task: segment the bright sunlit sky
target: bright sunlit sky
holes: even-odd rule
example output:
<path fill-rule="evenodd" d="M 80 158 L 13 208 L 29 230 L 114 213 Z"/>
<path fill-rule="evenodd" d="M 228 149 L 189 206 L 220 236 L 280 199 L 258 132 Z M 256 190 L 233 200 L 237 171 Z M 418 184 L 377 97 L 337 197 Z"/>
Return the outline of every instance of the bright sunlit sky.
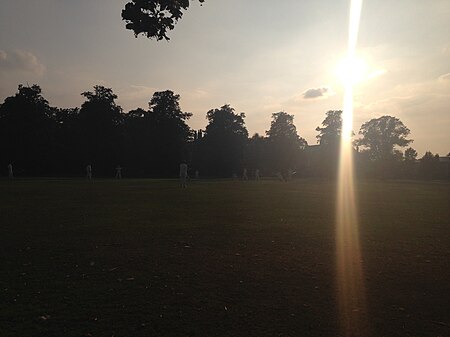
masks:
<path fill-rule="evenodd" d="M 145 37 L 135 38 L 132 32 L 126 29 L 120 15 L 126 0 L 0 0 L 0 102 L 17 91 L 17 84 L 39 84 L 51 105 L 61 107 L 79 107 L 83 101 L 81 92 L 91 90 L 93 85 L 99 84 L 111 87 L 119 97 L 118 102 L 126 112 L 137 107 L 145 108 L 153 92 L 169 89 L 181 95 L 181 108 L 194 114 L 188 125 L 196 129 L 206 127 L 206 111 L 228 103 L 239 112 L 246 112 L 246 124 L 250 134 L 257 132 L 263 134 L 270 126 L 271 112 L 285 111 L 294 115 L 298 133 L 311 144 L 316 144 L 316 128 L 323 120 L 327 110 L 342 109 L 343 91 L 339 67 L 346 52 L 349 0 L 207 0 L 203 7 L 195 2 L 170 34 L 171 42 L 149 40 Z M 450 0 L 365 0 L 363 6 L 358 44 L 359 66 L 358 84 L 355 90 L 355 112 L 354 131 L 358 131 L 363 122 L 386 114 L 400 118 L 411 131 L 412 145 L 422 156 L 427 149 L 445 156 L 450 150 Z"/>

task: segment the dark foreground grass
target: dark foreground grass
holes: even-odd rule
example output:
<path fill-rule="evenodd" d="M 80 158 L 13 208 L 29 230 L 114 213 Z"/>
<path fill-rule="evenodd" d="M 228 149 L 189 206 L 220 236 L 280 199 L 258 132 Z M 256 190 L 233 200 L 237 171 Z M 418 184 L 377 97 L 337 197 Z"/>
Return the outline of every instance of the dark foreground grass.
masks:
<path fill-rule="evenodd" d="M 176 181 L 132 180 L 115 181 L 37 180 L 0 181 L 0 336 L 106 336 L 339 336 L 337 312 L 335 273 L 334 211 L 334 184 L 314 181 L 297 181 L 289 184 L 273 181 L 250 182 L 204 181 L 193 183 L 185 190 L 180 189 Z M 450 183 L 388 182 L 361 182 L 358 187 L 362 247 L 371 329 L 367 336 L 450 336 Z"/>

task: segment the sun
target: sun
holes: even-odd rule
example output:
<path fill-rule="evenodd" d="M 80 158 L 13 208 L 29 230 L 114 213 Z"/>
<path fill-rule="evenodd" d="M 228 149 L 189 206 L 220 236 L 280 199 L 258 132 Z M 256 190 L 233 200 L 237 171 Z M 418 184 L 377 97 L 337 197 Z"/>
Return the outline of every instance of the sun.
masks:
<path fill-rule="evenodd" d="M 335 75 L 339 82 L 344 86 L 355 86 L 364 82 L 372 81 L 377 78 L 386 74 L 387 71 L 384 69 L 371 66 L 366 60 L 366 59 L 358 55 L 349 55 L 349 56 L 342 58 L 335 68 Z"/>
<path fill-rule="evenodd" d="M 349 56 L 342 59 L 338 64 L 335 70 L 336 76 L 343 85 L 349 84 L 354 85 L 358 84 L 365 81 L 369 78 L 369 68 L 367 62 L 362 58 L 357 56 L 349 57 Z"/>

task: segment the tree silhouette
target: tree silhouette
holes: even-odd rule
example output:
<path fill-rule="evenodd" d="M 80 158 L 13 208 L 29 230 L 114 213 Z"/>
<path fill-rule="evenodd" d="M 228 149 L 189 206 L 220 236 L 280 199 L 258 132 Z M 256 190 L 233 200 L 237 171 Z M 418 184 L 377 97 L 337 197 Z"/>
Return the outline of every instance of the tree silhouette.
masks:
<path fill-rule="evenodd" d="M 154 174 L 155 165 L 154 154 L 154 150 L 157 146 L 156 139 L 156 124 L 150 111 L 139 108 L 129 111 L 124 117 L 124 124 L 125 128 L 124 135 L 124 146 L 125 150 L 124 155 L 124 168 L 128 175 L 143 176 Z"/>
<path fill-rule="evenodd" d="M 396 171 L 399 167 L 399 163 L 402 157 L 402 153 L 395 147 L 404 147 L 410 144 L 414 140 L 406 139 L 411 132 L 399 119 L 391 116 L 384 116 L 368 121 L 362 125 L 359 134 L 362 136 L 356 141 L 356 145 L 361 146 L 367 157 L 373 164 L 374 170 L 384 178 L 398 174 Z"/>
<path fill-rule="evenodd" d="M 140 33 L 151 39 L 154 38 L 157 40 L 170 40 L 166 33 L 174 28 L 176 23 L 183 16 L 183 10 L 187 10 L 190 4 L 194 0 L 133 0 L 127 3 L 122 11 L 122 19 L 126 21 L 126 28 L 132 30 L 136 38 Z M 197 0 L 202 4 L 205 0 Z"/>
<path fill-rule="evenodd" d="M 326 112 L 326 116 L 322 123 L 322 127 L 317 127 L 316 129 L 319 133 L 316 137 L 318 142 L 320 145 L 315 152 L 309 151 L 310 156 L 309 161 L 311 168 L 315 176 L 320 176 L 330 178 L 335 178 L 337 174 L 337 167 L 339 159 L 339 151 L 342 129 L 342 110 L 330 110 Z"/>
<path fill-rule="evenodd" d="M 266 133 L 267 135 L 269 158 L 272 170 L 279 172 L 285 175 L 288 171 L 290 169 L 298 168 L 301 151 L 307 146 L 307 142 L 297 134 L 296 128 L 293 122 L 294 116 L 284 112 L 272 113 L 272 120 L 270 128 Z"/>
<path fill-rule="evenodd" d="M 406 161 L 410 162 L 414 162 L 416 160 L 417 156 L 417 151 L 411 147 L 409 147 L 409 148 L 405 150 L 404 156 Z"/>
<path fill-rule="evenodd" d="M 208 125 L 205 130 L 192 131 L 186 123 L 192 114 L 181 110 L 180 96 L 169 90 L 154 93 L 146 110 L 139 108 L 124 114 L 116 102 L 117 97 L 111 88 L 95 85 L 94 90 L 81 93 L 86 99 L 80 108 L 62 109 L 50 106 L 38 85 L 28 86 L 19 85 L 17 93 L 0 104 L 0 170 L 4 172 L 8 164 L 12 162 L 16 174 L 20 176 L 64 174 L 82 175 L 87 164 L 92 164 L 95 176 L 113 176 L 117 165 L 123 167 L 126 176 L 175 177 L 181 160 L 188 161 L 193 172 L 199 170 L 202 176 L 216 176 L 229 177 L 234 173 L 239 174 L 246 167 L 250 177 L 257 169 L 265 175 L 278 172 L 286 176 L 290 168 L 300 173 L 306 163 L 313 174 L 323 177 L 333 177 L 337 170 L 339 137 L 341 132 L 341 110 L 328 110 L 322 125 L 316 128 L 319 145 L 308 147 L 308 151 L 303 151 L 307 145 L 306 141 L 298 135 L 293 116 L 285 112 L 274 113 L 266 137 L 256 134 L 249 139 L 245 123 L 245 113 L 237 114 L 229 104 L 207 112 Z M 404 154 L 399 150 L 412 142 L 408 137 L 410 131 L 397 117 L 385 116 L 368 121 L 362 125 L 356 144 L 363 149 L 355 154 L 358 173 L 367 176 L 422 178 L 431 179 L 448 177 L 447 163 L 429 151 L 418 161 L 416 151 L 412 148 L 405 149 Z"/>
<path fill-rule="evenodd" d="M 326 113 L 326 117 L 322 123 L 322 127 L 317 127 L 316 130 L 320 133 L 316 137 L 320 145 L 329 145 L 333 146 L 338 144 L 339 146 L 342 129 L 342 110 L 330 110 Z"/>
<path fill-rule="evenodd" d="M 52 160 L 55 154 L 55 147 L 56 143 L 55 136 L 56 123 L 52 119 L 53 110 L 49 105 L 48 101 L 43 97 L 41 89 L 38 85 L 28 86 L 19 85 L 17 95 L 6 98 L 0 109 L 0 141 L 1 165 L 6 166 L 9 162 L 13 163 L 16 171 L 27 175 L 49 173 L 52 168 Z"/>
<path fill-rule="evenodd" d="M 361 146 L 367 150 L 371 159 L 376 160 L 386 160 L 394 155 L 394 149 L 396 146 L 401 147 L 405 147 L 414 141 L 406 138 L 410 133 L 410 130 L 397 118 L 389 116 L 383 116 L 377 119 L 373 119 L 363 124 L 359 132 L 361 138 L 356 141 L 357 146 Z"/>
<path fill-rule="evenodd" d="M 248 140 L 245 155 L 245 160 L 244 166 L 248 169 L 251 174 L 255 173 L 256 169 L 266 171 L 267 169 L 267 160 L 268 162 L 267 154 L 267 139 L 263 136 L 256 133 Z"/>
<path fill-rule="evenodd" d="M 178 166 L 181 160 L 187 160 L 187 143 L 192 139 L 192 133 L 186 122 L 192 115 L 192 113 L 182 111 L 179 104 L 180 96 L 169 90 L 159 92 L 155 92 L 149 103 L 149 107 L 151 114 L 151 120 L 154 124 L 155 148 L 154 155 L 155 167 L 158 167 L 158 175 L 176 174 L 179 168 Z"/>
<path fill-rule="evenodd" d="M 236 114 L 230 105 L 225 105 L 218 109 L 214 109 L 207 112 L 207 119 L 209 123 L 206 127 L 204 135 L 202 139 L 202 151 L 206 159 L 203 169 L 207 174 L 225 177 L 229 177 L 234 173 L 241 171 L 245 147 L 248 137 L 248 132 L 244 123 L 245 113 Z"/>
<path fill-rule="evenodd" d="M 63 109 L 57 108 L 52 110 L 53 112 L 53 118 L 57 126 L 55 140 L 56 138 L 56 154 L 53 166 L 58 173 L 80 174 L 80 167 L 85 163 L 81 158 L 84 153 L 84 149 L 81 148 L 80 140 L 84 131 L 79 125 L 78 121 L 79 115 L 79 108 L 69 108 Z"/>
<path fill-rule="evenodd" d="M 411 147 L 410 147 L 405 150 L 404 155 L 404 164 L 403 162 L 404 169 L 403 176 L 407 177 L 408 178 L 412 178 L 416 176 L 417 172 L 417 167 L 416 163 L 417 159 L 417 151 Z"/>
<path fill-rule="evenodd" d="M 433 179 L 437 178 L 438 174 L 439 166 L 439 156 L 438 154 L 434 155 L 429 151 L 428 150 L 420 160 L 419 169 L 419 174 L 421 178 L 426 179 Z"/>
<path fill-rule="evenodd" d="M 93 167 L 94 172 L 106 175 L 120 162 L 121 156 L 121 145 L 123 142 L 122 134 L 123 118 L 122 108 L 115 103 L 116 96 L 111 88 L 107 88 L 103 86 L 96 85 L 93 92 L 89 91 L 81 93 L 87 99 L 82 105 L 77 120 L 80 149 L 80 156 L 83 160 L 83 165 L 90 163 Z"/>

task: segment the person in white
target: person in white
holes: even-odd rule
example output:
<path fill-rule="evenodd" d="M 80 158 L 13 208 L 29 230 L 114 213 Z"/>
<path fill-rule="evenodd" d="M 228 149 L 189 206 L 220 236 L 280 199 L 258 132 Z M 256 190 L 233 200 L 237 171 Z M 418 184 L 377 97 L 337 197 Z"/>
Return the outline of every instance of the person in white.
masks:
<path fill-rule="evenodd" d="M 121 175 L 122 167 L 121 168 L 119 164 L 116 168 L 116 173 L 115 178 L 118 179 L 122 179 L 122 173 Z"/>
<path fill-rule="evenodd" d="M 86 178 L 89 180 L 93 179 L 92 178 L 92 167 L 89 163 L 86 167 Z"/>
<path fill-rule="evenodd" d="M 11 163 L 7 165 L 8 169 L 8 175 L 11 180 L 14 176 L 13 173 L 13 167 Z"/>
<path fill-rule="evenodd" d="M 294 170 L 290 169 L 288 171 L 288 176 L 287 180 L 292 180 L 293 177 L 296 172 Z"/>
<path fill-rule="evenodd" d="M 188 169 L 188 167 L 186 163 L 184 162 L 180 164 L 180 171 L 179 175 L 181 183 L 181 187 L 184 188 L 188 187 L 187 186 L 187 181 L 188 173 L 187 175 Z"/>
<path fill-rule="evenodd" d="M 258 181 L 260 180 L 260 173 L 259 169 L 256 169 L 255 172 L 255 180 Z"/>
<path fill-rule="evenodd" d="M 242 180 L 247 181 L 248 179 L 247 173 L 247 169 L 245 167 L 243 170 Z"/>

